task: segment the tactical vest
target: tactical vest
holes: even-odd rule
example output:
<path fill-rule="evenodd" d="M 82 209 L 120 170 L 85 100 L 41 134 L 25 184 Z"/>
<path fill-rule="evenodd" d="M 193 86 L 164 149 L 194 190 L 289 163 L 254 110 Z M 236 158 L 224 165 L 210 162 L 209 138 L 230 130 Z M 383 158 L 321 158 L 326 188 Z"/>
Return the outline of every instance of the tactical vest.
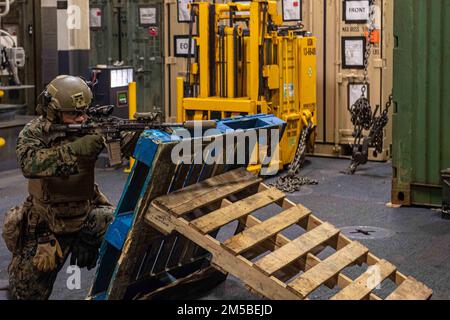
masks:
<path fill-rule="evenodd" d="M 29 194 L 36 200 L 44 204 L 57 204 L 75 202 L 89 202 L 93 200 L 95 196 L 95 160 L 81 157 L 78 157 L 77 161 L 78 169 L 78 174 L 65 177 L 56 177 L 37 179 L 29 179 L 28 184 Z M 47 133 L 42 137 L 48 147 L 60 146 L 66 143 L 72 142 L 77 138 L 73 137 L 68 137 L 61 133 L 50 133 L 49 130 L 51 123 L 46 120 L 42 130 Z"/>
<path fill-rule="evenodd" d="M 88 201 L 92 201 L 95 196 L 95 172 L 95 163 L 92 159 L 86 160 L 79 158 L 78 165 L 79 173 L 77 174 L 66 177 L 58 177 L 39 179 L 30 179 L 28 184 L 29 188 L 29 192 L 35 199 L 47 204 Z"/>

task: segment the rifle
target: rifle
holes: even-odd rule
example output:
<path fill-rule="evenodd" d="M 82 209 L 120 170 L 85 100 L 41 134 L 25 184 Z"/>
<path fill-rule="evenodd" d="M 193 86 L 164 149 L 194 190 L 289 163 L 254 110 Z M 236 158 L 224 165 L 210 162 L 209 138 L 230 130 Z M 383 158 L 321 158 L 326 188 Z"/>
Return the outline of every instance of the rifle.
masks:
<path fill-rule="evenodd" d="M 87 112 L 90 122 L 82 124 L 56 124 L 50 126 L 50 132 L 63 132 L 69 134 L 85 135 L 94 134 L 98 134 L 105 137 L 105 142 L 109 157 L 110 165 L 114 166 L 122 164 L 121 144 L 122 138 L 122 133 L 129 132 L 136 132 L 140 133 L 147 130 L 154 129 L 159 129 L 184 128 L 188 130 L 192 130 L 200 125 L 203 130 L 212 129 L 218 127 L 216 121 L 189 121 L 182 123 L 165 123 L 161 122 L 159 113 L 135 113 L 135 120 L 124 119 L 112 116 L 114 110 L 114 106 L 92 107 Z"/>

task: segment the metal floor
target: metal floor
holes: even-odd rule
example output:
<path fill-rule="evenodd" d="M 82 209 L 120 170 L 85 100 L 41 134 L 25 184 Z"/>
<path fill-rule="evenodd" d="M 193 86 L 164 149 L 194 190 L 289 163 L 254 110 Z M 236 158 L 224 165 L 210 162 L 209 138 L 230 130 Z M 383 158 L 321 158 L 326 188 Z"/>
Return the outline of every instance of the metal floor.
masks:
<path fill-rule="evenodd" d="M 341 173 L 350 162 L 344 160 L 317 158 L 311 158 L 302 174 L 319 180 L 319 186 L 304 186 L 302 191 L 289 197 L 292 201 L 301 203 L 312 210 L 320 218 L 346 230 L 350 236 L 360 237 L 360 234 L 354 233 L 357 229 L 377 231 L 368 236 L 372 239 L 357 239 L 368 247 L 375 255 L 388 260 L 397 266 L 401 272 L 415 277 L 434 290 L 433 299 L 450 299 L 450 221 L 442 220 L 439 212 L 425 208 L 406 208 L 392 209 L 385 206 L 390 201 L 391 179 L 391 163 L 371 163 L 361 168 L 355 176 L 348 176 Z M 4 213 L 11 207 L 23 201 L 26 194 L 25 180 L 18 171 L 0 173 L 0 223 L 3 223 Z M 71 291 L 67 289 L 66 282 L 69 276 L 63 268 L 58 277 L 51 299 L 84 299 L 95 272 L 82 270 L 82 289 Z M 227 281 L 205 295 L 202 299 L 252 299 L 257 298 L 247 291 L 237 278 L 229 277 Z M 121 194 L 127 176 L 119 171 L 98 170 L 97 181 L 113 202 L 117 202 Z M 7 283 L 7 266 L 11 257 L 2 241 L 0 241 L 0 288 Z M 0 290 L 0 299 L 5 298 L 5 292 Z"/>

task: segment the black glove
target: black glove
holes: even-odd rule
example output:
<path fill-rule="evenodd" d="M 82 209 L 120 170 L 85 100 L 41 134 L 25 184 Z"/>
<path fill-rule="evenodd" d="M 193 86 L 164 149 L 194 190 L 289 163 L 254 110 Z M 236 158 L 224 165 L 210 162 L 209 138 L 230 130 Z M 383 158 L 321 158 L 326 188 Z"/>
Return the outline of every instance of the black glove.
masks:
<path fill-rule="evenodd" d="M 94 211 L 89 214 L 74 243 L 72 248 L 71 265 L 76 265 L 82 268 L 88 267 L 88 270 L 96 267 L 99 251 L 106 229 L 113 218 L 112 214 L 113 208 L 108 210 L 98 210 L 101 212 Z M 96 209 L 102 209 L 100 207 Z"/>
<path fill-rule="evenodd" d="M 83 157 L 96 158 L 100 153 L 104 147 L 104 140 L 102 136 L 96 135 L 87 135 L 69 144 L 69 147 L 74 154 L 74 155 Z"/>
<path fill-rule="evenodd" d="M 76 265 L 81 268 L 86 268 L 90 270 L 96 267 L 97 263 L 99 250 L 98 247 L 89 244 L 81 240 L 76 240 L 73 246 L 71 255 L 70 264 L 72 265 Z"/>

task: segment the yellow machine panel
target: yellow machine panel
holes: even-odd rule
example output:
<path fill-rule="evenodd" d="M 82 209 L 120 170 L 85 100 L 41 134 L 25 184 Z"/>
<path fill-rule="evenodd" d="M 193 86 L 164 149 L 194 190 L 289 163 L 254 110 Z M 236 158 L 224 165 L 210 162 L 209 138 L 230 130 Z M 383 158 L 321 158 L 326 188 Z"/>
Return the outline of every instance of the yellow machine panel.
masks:
<path fill-rule="evenodd" d="M 285 166 L 293 161 L 300 142 L 301 132 L 307 128 L 314 130 L 317 124 L 316 97 L 316 39 L 299 26 L 284 26 L 275 1 L 254 1 L 248 4 L 238 3 L 216 4 L 205 2 L 191 4 L 197 30 L 193 31 L 194 20 L 191 27 L 196 54 L 188 58 L 190 62 L 187 77 L 177 79 L 178 99 L 178 121 L 215 119 L 219 119 L 242 115 L 265 113 L 273 114 L 288 123 L 287 128 L 280 145 L 280 165 Z"/>

